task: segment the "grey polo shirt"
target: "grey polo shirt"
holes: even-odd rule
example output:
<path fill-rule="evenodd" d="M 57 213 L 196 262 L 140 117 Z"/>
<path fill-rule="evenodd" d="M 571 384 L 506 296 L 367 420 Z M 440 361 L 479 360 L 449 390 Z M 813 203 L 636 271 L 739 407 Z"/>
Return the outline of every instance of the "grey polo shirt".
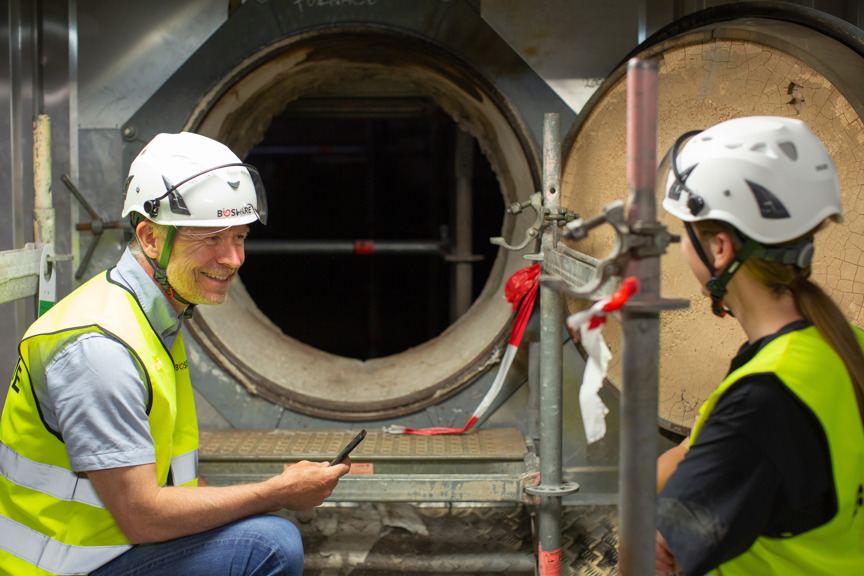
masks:
<path fill-rule="evenodd" d="M 148 397 L 144 374 L 127 349 L 121 344 L 100 334 L 89 333 L 72 340 L 48 365 L 45 372 L 44 389 L 34 382 L 46 424 L 59 432 L 65 444 L 73 470 L 86 471 L 155 463 L 155 451 L 146 410 Z M 169 351 L 182 325 L 182 321 L 158 286 L 148 275 L 127 248 L 115 268 L 109 271 L 111 279 L 127 287 L 136 295 L 148 319 Z"/>

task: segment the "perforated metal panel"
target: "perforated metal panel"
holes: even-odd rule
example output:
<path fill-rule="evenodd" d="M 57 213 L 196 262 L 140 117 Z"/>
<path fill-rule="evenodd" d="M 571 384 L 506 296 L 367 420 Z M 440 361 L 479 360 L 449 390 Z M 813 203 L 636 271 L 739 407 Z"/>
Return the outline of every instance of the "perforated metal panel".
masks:
<path fill-rule="evenodd" d="M 355 461 L 397 459 L 401 458 L 503 460 L 522 461 L 528 450 L 520 431 L 509 428 L 485 429 L 461 435 L 445 435 L 427 436 L 390 434 L 379 430 L 369 430 L 364 440 L 351 455 Z M 360 429 L 303 431 L 293 430 L 202 430 L 200 437 L 200 456 L 202 460 L 281 460 L 322 460 L 334 456 Z"/>

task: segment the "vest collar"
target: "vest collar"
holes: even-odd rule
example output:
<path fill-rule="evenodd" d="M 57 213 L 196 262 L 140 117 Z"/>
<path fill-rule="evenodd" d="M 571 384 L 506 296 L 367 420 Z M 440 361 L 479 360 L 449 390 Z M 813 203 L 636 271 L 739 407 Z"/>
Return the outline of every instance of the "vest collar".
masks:
<path fill-rule="evenodd" d="M 165 342 L 168 349 L 170 349 L 174 338 L 182 326 L 182 314 L 179 318 L 167 297 L 144 270 L 139 262 L 127 248 L 121 257 L 116 267 L 110 271 L 111 279 L 118 282 L 131 290 L 136 296 L 154 329 Z"/>
<path fill-rule="evenodd" d="M 742 345 L 734 359 L 732 361 L 729 369 L 727 375 L 750 361 L 758 352 L 775 339 L 791 332 L 804 329 L 813 325 L 809 320 L 797 320 L 788 324 L 773 334 L 764 337 L 752 343 L 746 342 Z"/>

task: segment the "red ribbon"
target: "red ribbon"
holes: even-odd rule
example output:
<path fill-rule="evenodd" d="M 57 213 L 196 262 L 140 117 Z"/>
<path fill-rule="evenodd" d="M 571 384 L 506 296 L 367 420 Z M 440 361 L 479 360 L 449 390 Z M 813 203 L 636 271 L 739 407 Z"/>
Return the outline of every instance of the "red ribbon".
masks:
<path fill-rule="evenodd" d="M 509 342 L 509 346 L 518 347 L 534 306 L 539 285 L 539 277 L 541 265 L 539 263 L 519 270 L 510 277 L 505 285 L 505 296 L 512 306 L 513 310 L 518 310 Z M 463 428 L 441 427 L 435 427 L 422 429 L 404 428 L 403 433 L 407 434 L 424 435 L 459 434 L 466 432 L 477 422 L 478 418 L 473 414 Z"/>
<path fill-rule="evenodd" d="M 629 277 L 623 280 L 622 285 L 612 296 L 607 303 L 602 306 L 601 310 L 605 312 L 611 312 L 620 309 L 632 295 L 638 292 L 639 288 L 639 283 L 637 277 Z M 606 315 L 593 315 L 590 320 L 588 329 L 594 329 L 606 323 Z"/>

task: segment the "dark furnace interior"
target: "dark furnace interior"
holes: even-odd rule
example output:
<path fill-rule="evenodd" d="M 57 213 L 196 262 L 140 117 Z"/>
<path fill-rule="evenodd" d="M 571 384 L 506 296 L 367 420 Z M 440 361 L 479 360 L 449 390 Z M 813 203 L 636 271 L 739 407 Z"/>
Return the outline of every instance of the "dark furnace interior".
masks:
<path fill-rule="evenodd" d="M 245 160 L 259 169 L 268 192 L 269 214 L 268 226 L 254 225 L 247 246 L 247 258 L 240 274 L 244 285 L 262 312 L 286 334 L 311 346 L 338 355 L 365 360 L 395 354 L 436 337 L 457 318 L 452 306 L 455 264 L 446 258 L 453 250 L 456 202 L 457 123 L 430 99 L 418 96 L 385 98 L 302 98 L 290 104 L 271 124 L 262 142 L 252 149 Z M 483 290 L 498 249 L 488 239 L 500 233 L 505 207 L 495 174 L 473 138 L 471 201 L 472 302 Z"/>

